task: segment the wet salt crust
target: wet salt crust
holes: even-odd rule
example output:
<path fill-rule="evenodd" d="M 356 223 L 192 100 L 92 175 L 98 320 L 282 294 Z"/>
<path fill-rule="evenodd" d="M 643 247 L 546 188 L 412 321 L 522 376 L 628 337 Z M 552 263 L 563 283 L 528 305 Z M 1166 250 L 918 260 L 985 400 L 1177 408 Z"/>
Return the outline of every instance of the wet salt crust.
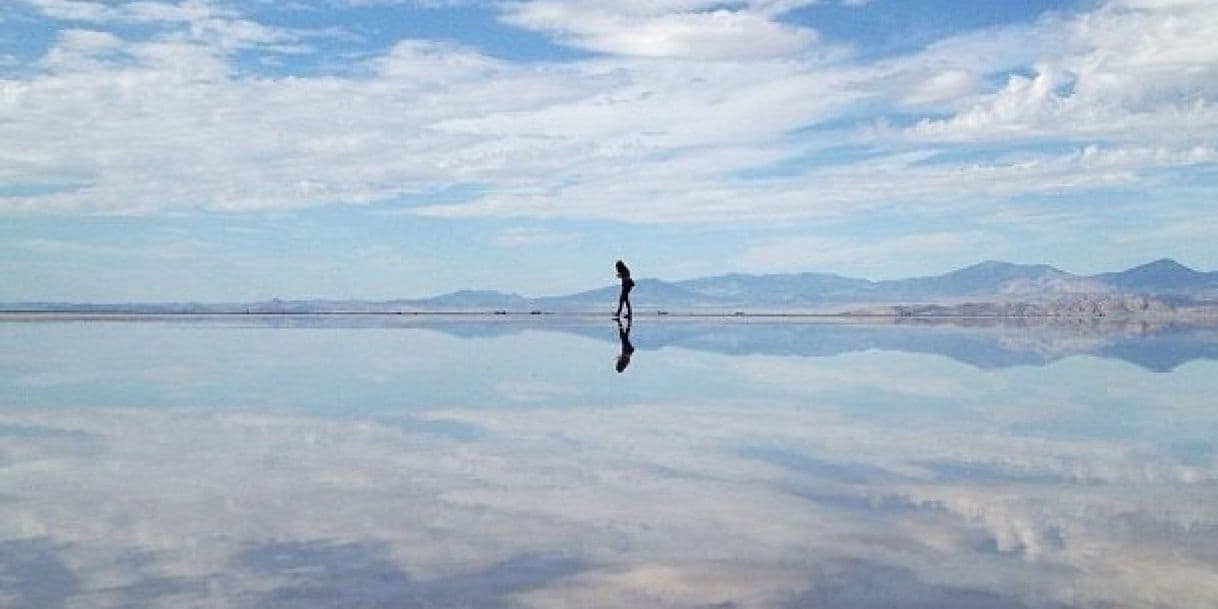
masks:
<path fill-rule="evenodd" d="M 619 331 L 610 320 L 279 318 L 102 321 L 67 317 L 0 323 L 0 603 L 7 607 L 623 607 L 934 607 L 938 608 L 1211 607 L 1218 603 L 1218 408 L 1218 339 L 1212 328 L 1196 327 L 677 321 L 637 320 L 630 338 L 636 351 L 629 368 L 618 375 Z"/>

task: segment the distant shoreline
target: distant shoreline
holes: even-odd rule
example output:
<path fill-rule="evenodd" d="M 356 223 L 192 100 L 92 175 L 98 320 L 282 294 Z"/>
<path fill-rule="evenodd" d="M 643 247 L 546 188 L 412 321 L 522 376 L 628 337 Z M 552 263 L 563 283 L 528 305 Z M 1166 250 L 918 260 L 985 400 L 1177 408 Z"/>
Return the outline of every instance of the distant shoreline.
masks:
<path fill-rule="evenodd" d="M 807 273 L 752 275 L 739 273 L 672 281 L 638 278 L 635 294 L 647 313 L 641 317 L 721 318 L 725 317 L 834 319 L 845 318 L 1035 319 L 1128 317 L 1181 318 L 1191 317 L 1218 318 L 1218 272 L 1198 272 L 1167 257 L 1122 271 L 1079 276 L 1044 264 L 1019 264 L 990 260 L 939 275 L 875 281 L 826 273 Z M 570 294 L 534 297 L 494 290 L 461 290 L 431 297 L 370 300 L 359 298 L 273 298 L 269 300 L 165 301 L 112 300 L 108 302 L 32 299 L 0 301 L 0 314 L 215 315 L 313 315 L 434 316 L 531 315 L 598 316 L 613 310 L 619 287 L 612 285 Z"/>
<path fill-rule="evenodd" d="M 0 310 L 0 316 L 17 315 L 48 315 L 155 317 L 227 316 L 250 317 L 367 316 L 394 317 L 402 316 L 481 317 L 493 318 L 510 317 L 534 318 L 539 317 L 597 317 L 614 318 L 609 312 L 585 311 L 543 311 L 539 312 L 517 311 L 342 311 L 284 312 L 264 311 L 260 312 L 232 311 L 168 311 L 156 312 L 129 310 L 86 311 L 69 309 L 57 310 L 34 309 L 26 310 Z M 779 317 L 841 318 L 900 317 L 896 315 L 874 314 L 786 312 L 651 312 L 637 314 L 634 318 L 660 318 Z"/>
<path fill-rule="evenodd" d="M 1175 311 L 1166 313 L 1140 314 L 1125 313 L 1104 315 L 1083 313 L 1039 314 L 972 314 L 922 313 L 905 315 L 881 312 L 786 312 L 742 311 L 666 312 L 639 313 L 633 319 L 811 319 L 836 320 L 1062 320 L 1161 321 L 1207 321 L 1218 322 L 1218 311 Z M 609 312 L 589 311 L 465 311 L 457 310 L 435 311 L 314 311 L 310 312 L 238 311 L 164 311 L 112 310 L 100 311 L 27 309 L 0 310 L 0 319 L 20 317 L 55 317 L 134 318 L 241 317 L 245 318 L 282 317 L 451 317 L 496 319 L 573 318 L 614 318 Z"/>

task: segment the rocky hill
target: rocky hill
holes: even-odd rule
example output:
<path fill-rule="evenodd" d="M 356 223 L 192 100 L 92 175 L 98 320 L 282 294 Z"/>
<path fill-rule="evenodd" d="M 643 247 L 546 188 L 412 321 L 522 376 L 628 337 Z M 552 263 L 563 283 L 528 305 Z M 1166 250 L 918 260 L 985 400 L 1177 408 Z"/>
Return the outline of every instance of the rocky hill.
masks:
<path fill-rule="evenodd" d="M 1112 317 L 1145 315 L 1160 316 L 1172 314 L 1176 309 L 1169 304 L 1143 295 L 1115 294 L 1080 294 L 1072 296 L 1037 302 L 1004 301 L 965 303 L 950 305 L 927 304 L 923 305 L 902 305 L 870 308 L 852 311 L 854 315 L 874 315 L 904 317 Z"/>

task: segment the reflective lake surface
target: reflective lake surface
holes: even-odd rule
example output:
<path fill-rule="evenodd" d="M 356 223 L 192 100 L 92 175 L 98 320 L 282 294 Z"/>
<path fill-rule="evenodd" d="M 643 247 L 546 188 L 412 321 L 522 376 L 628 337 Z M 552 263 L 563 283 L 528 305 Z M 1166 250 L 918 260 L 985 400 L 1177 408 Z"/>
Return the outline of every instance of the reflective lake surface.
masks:
<path fill-rule="evenodd" d="M 106 319 L 7 316 L 0 321 L 0 608 L 98 607 L 649 607 L 914 608 L 1216 607 L 1218 595 L 1218 331 L 1203 327 L 1141 324 L 829 323 L 641 318 L 626 337 L 610 319 L 520 318 L 325 317 Z"/>

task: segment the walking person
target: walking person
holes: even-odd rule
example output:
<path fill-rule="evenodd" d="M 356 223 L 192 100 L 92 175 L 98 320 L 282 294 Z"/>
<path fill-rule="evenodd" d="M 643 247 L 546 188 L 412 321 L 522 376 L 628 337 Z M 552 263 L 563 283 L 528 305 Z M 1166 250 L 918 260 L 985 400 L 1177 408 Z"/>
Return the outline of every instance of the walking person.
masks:
<path fill-rule="evenodd" d="M 621 319 L 623 305 L 626 309 L 626 319 L 632 319 L 632 305 L 629 299 L 629 295 L 635 283 L 631 277 L 630 271 L 623 261 L 617 259 L 616 264 L 617 277 L 621 280 L 621 289 L 619 297 L 617 311 L 614 316 L 615 319 Z"/>

